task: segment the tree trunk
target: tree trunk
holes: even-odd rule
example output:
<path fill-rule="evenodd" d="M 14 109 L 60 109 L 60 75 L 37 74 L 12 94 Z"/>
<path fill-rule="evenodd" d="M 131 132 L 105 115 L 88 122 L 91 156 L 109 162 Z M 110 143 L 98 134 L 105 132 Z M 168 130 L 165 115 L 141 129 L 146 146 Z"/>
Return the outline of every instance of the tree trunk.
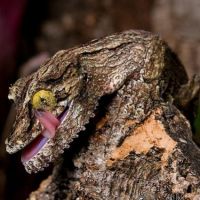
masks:
<path fill-rule="evenodd" d="M 165 59 L 162 64 L 166 65 L 168 71 L 163 73 L 162 77 L 153 79 L 151 83 L 145 81 L 137 81 L 137 74 L 129 80 L 114 94 L 103 97 L 99 103 L 95 116 L 86 127 L 86 129 L 71 145 L 69 150 L 67 150 L 55 167 L 52 175 L 46 180 L 42 182 L 38 190 L 30 194 L 30 199 L 92 199 L 96 200 L 105 199 L 170 199 L 200 199 L 200 151 L 196 144 L 192 141 L 192 134 L 190 123 L 178 109 L 176 104 L 171 99 L 179 97 L 178 87 L 187 80 L 184 69 L 171 51 L 168 48 L 163 56 Z M 156 95 L 158 83 L 161 90 L 166 91 L 162 98 Z M 164 85 L 164 80 L 170 80 L 167 91 Z M 95 55 L 97 60 L 101 60 L 101 56 L 105 59 L 104 54 Z M 149 76 L 154 75 L 149 67 Z M 86 59 L 88 64 L 91 59 Z M 91 61 L 95 62 L 92 56 Z M 90 53 L 86 54 L 89 58 Z M 124 58 L 119 57 L 119 60 Z"/>

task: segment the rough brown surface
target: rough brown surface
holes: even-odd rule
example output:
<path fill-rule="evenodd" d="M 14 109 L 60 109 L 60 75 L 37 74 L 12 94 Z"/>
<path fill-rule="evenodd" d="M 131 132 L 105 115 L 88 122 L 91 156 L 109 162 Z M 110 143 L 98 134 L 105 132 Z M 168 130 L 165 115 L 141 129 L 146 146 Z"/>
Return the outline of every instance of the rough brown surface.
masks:
<path fill-rule="evenodd" d="M 109 141 L 103 140 L 99 140 L 99 132 L 92 136 L 90 140 L 88 149 L 83 151 L 75 160 L 76 169 L 73 172 L 73 179 L 71 175 L 65 177 L 65 189 L 59 190 L 62 178 L 57 183 L 58 174 L 53 174 L 54 179 L 47 185 L 43 183 L 43 191 L 39 190 L 31 194 L 30 199 L 77 199 L 137 199 L 141 198 L 148 199 L 196 199 L 200 198 L 200 171 L 198 167 L 200 160 L 200 155 L 199 150 L 196 145 L 192 142 L 191 136 L 191 132 L 189 124 L 182 114 L 173 106 L 166 105 L 155 109 L 148 118 L 131 132 L 132 137 L 137 137 L 139 143 L 143 143 L 143 131 L 140 130 L 145 128 L 151 123 L 157 124 L 158 128 L 155 132 L 161 132 L 159 140 L 157 134 L 152 134 L 151 129 L 146 130 L 146 133 L 151 135 L 148 148 L 142 147 L 137 151 L 137 144 L 133 144 L 129 135 L 122 144 L 106 156 L 104 155 L 100 156 L 101 149 L 104 146 L 104 151 L 108 150 L 103 144 L 109 144 Z M 121 147 L 121 153 L 126 155 L 114 160 L 111 165 L 104 165 L 110 158 L 110 154 L 113 158 L 113 152 L 118 151 Z M 123 147 L 126 142 L 130 142 L 133 148 L 132 151 L 127 152 L 127 149 Z M 101 138 L 107 137 L 105 131 L 106 124 L 101 131 Z M 59 174 L 68 169 L 63 166 Z M 60 197 L 59 193 L 64 191 L 65 197 Z M 168 143 L 162 143 L 166 138 Z M 145 141 L 145 146 L 149 143 Z M 141 138 L 136 135 L 140 134 Z M 135 145 L 136 149 L 134 149 L 133 145 Z"/>
<path fill-rule="evenodd" d="M 155 147 L 159 148 L 164 149 L 164 152 L 162 158 L 161 156 L 161 161 L 164 166 L 166 162 L 167 162 L 170 155 L 174 149 L 177 143 L 169 137 L 165 130 L 164 126 L 157 120 L 155 120 L 155 115 L 157 115 L 161 114 L 160 110 L 156 110 L 152 115 L 148 117 L 148 119 L 143 122 L 141 126 L 137 127 L 130 136 L 127 137 L 120 146 L 115 149 L 111 154 L 111 156 L 108 160 L 106 165 L 110 166 L 114 165 L 112 164 L 127 157 L 130 153 L 134 151 L 138 154 L 147 153 L 151 148 Z"/>
<path fill-rule="evenodd" d="M 82 44 L 94 38 L 98 38 L 119 31 L 131 29 L 136 29 L 150 30 L 150 18 L 152 3 L 154 1 L 147 1 L 143 0 L 139 1 L 125 0 L 105 0 L 101 1 L 95 0 L 66 0 L 55 0 L 49 0 L 39 1 L 31 0 L 26 2 L 28 2 L 25 14 L 23 18 L 24 23 L 23 23 L 21 35 L 22 39 L 17 49 L 18 57 L 14 62 L 20 64 L 25 61 L 44 51 L 48 52 L 52 55 L 59 50 L 68 48 L 78 44 Z M 9 118 L 7 121 L 7 127 L 2 138 L 1 151 L 4 155 L 0 157 L 1 162 L 2 174 L 4 174 L 1 179 L 4 186 L 1 187 L 2 191 L 6 194 L 6 197 L 1 197 L 9 200 L 17 198 L 20 199 L 25 199 L 31 191 L 37 188 L 40 180 L 47 176 L 48 172 L 47 171 L 34 175 L 28 175 L 24 169 L 20 161 L 20 152 L 12 156 L 8 155 L 5 151 L 5 146 L 4 142 L 14 121 Z M 15 7 L 16 10 L 18 7 L 14 6 L 13 1 L 10 1 L 11 5 L 7 3 L 9 8 Z M 5 83 L 1 89 L 8 91 L 8 87 Z M 5 104 L 1 104 L 7 113 L 8 109 Z M 2 114 L 2 121 L 4 121 L 6 116 Z M 13 79 L 8 81 L 13 84 Z M 20 182 L 14 181 L 12 180 L 20 180 Z M 11 76 L 17 76 L 16 73 Z M 8 95 L 1 93 L 6 97 Z M 4 47 L 1 51 L 5 51 Z M 2 73 L 4 79 L 6 78 Z"/>
<path fill-rule="evenodd" d="M 172 0 L 157 1 L 153 4 L 154 1 L 110 0 L 101 1 L 95 0 L 88 0 L 84 1 L 78 0 L 68 0 L 68 3 L 64 0 L 58 0 L 56 1 L 34 1 L 35 7 L 32 3 L 28 12 L 28 17 L 33 16 L 31 21 L 26 15 L 28 28 L 25 25 L 26 34 L 29 38 L 26 45 L 19 45 L 18 54 L 25 46 L 24 53 L 26 55 L 33 56 L 33 48 L 36 52 L 45 51 L 53 53 L 57 50 L 70 47 L 84 42 L 90 39 L 95 38 L 121 30 L 126 30 L 132 28 L 138 28 L 151 31 L 152 27 L 150 26 L 151 14 L 153 13 L 153 30 L 161 34 L 173 49 L 177 52 L 190 75 L 199 72 L 199 32 L 199 4 L 198 0 L 184 1 L 180 0 L 170 1 Z M 24 199 L 32 188 L 36 188 L 39 182 L 35 179 L 40 179 L 45 176 L 46 172 L 31 176 L 26 174 L 20 162 L 20 155 L 9 157 L 12 158 L 12 163 L 9 162 L 4 151 L 6 145 L 1 145 L 1 167 L 4 168 L 1 172 L 0 181 L 1 193 L 6 187 L 7 199 Z M 193 87 L 182 88 L 186 97 L 182 95 L 179 99 L 182 103 L 189 102 L 188 97 L 192 95 Z M 130 119 L 126 122 L 125 126 L 133 123 L 137 123 L 137 120 Z M 43 22 L 40 26 L 34 27 L 40 17 Z M 102 119 L 99 123 L 99 129 L 103 126 L 106 120 Z M 7 88 L 5 83 L 2 88 L 1 95 L 5 95 L 3 88 Z M 5 116 L 2 109 L 2 117 L 1 121 L 5 121 Z M 192 111 L 189 108 L 185 113 L 190 115 Z M 188 198 L 195 198 L 192 194 L 188 193 Z M 7 134 L 3 134 L 2 141 L 3 142 Z M 8 128 L 12 123 L 9 117 Z M 6 110 L 6 104 L 2 104 L 4 109 Z M 70 156 L 68 154 L 67 159 L 71 160 Z M 153 12 L 151 12 L 151 8 L 155 8 Z M 7 76 L 3 75 L 2 80 Z M 5 52 L 4 47 L 1 52 Z M 2 194 L 0 199 L 4 199 Z M 35 36 L 36 31 L 39 35 Z M 9 62 L 13 60 L 8 58 Z M 13 180 L 21 180 L 19 182 Z M 8 49 L 11 46 L 7 45 Z M 126 140 L 130 143 L 131 140 Z M 5 186 L 5 181 L 8 184 Z M 15 6 L 11 5 L 10 8 Z"/>
<path fill-rule="evenodd" d="M 28 172 L 37 172 L 43 169 L 52 161 L 60 160 L 55 167 L 51 178 L 41 184 L 41 187 L 30 195 L 30 199 L 149 199 L 200 198 L 200 172 L 199 167 L 200 161 L 200 151 L 192 140 L 192 134 L 189 122 L 176 107 L 174 100 L 183 84 L 187 83 L 187 76 L 180 62 L 165 43 L 156 35 L 142 31 L 129 31 L 118 34 L 112 35 L 79 47 L 59 52 L 43 65 L 33 74 L 17 81 L 10 90 L 9 97 L 13 99 L 18 109 L 16 121 L 23 121 L 23 123 L 15 123 L 13 131 L 7 141 L 7 151 L 12 153 L 22 148 L 32 141 L 41 130 L 33 128 L 39 125 L 33 114 L 33 108 L 29 108 L 32 95 L 41 88 L 47 88 L 57 94 L 58 102 L 53 113 L 58 114 L 64 109 L 59 102 L 59 91 L 63 91 L 62 96 L 67 103 L 70 101 L 67 117 L 58 128 L 55 138 L 49 140 L 43 148 L 24 165 Z M 54 70 L 55 65 L 58 70 Z"/>

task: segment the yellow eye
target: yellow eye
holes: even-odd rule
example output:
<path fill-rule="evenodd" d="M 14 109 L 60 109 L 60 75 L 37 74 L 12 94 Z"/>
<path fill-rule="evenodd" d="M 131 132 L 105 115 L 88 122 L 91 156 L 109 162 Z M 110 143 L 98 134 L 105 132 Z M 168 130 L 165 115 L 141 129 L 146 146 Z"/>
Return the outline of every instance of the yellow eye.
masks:
<path fill-rule="evenodd" d="M 51 91 L 45 90 L 41 90 L 37 92 L 36 92 L 33 97 L 32 100 L 32 104 L 33 108 L 37 109 L 46 110 L 52 110 L 56 105 L 56 99 L 54 95 Z"/>

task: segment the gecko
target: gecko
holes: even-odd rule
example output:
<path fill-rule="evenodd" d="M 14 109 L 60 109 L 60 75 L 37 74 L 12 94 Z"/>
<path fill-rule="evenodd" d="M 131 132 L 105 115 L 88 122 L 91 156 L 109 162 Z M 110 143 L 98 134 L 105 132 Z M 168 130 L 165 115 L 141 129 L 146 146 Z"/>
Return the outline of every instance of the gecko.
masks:
<path fill-rule="evenodd" d="M 138 153 L 144 156 L 149 152 L 157 160 L 156 153 L 163 159 L 163 148 L 170 155 L 177 145 L 177 141 L 161 135 L 169 129 L 154 122 L 159 118 L 169 118 L 173 115 L 184 122 L 185 131 L 191 132 L 189 127 L 176 107 L 174 100 L 181 86 L 187 83 L 188 78 L 184 68 L 179 60 L 164 41 L 157 35 L 149 32 L 137 30 L 130 30 L 92 41 L 87 44 L 57 52 L 54 56 L 43 63 L 37 71 L 16 81 L 10 88 L 9 99 L 13 100 L 16 106 L 16 119 L 11 134 L 6 140 L 6 149 L 8 153 L 22 152 L 21 160 L 28 173 L 36 173 L 48 167 L 50 163 L 54 163 L 80 138 L 84 138 L 84 134 L 89 134 L 88 143 L 73 157 L 73 163 L 76 169 L 71 178 L 72 179 L 68 186 L 69 190 L 66 194 L 72 199 L 80 198 L 87 199 L 113 199 L 117 198 L 110 188 L 114 188 L 112 178 L 115 174 L 114 165 L 120 172 L 119 177 L 128 174 L 122 170 L 124 159 L 130 171 L 133 165 L 132 160 L 137 159 Z M 140 127 L 144 122 L 152 127 L 151 122 L 155 127 L 155 138 L 157 132 L 165 142 L 154 142 L 149 147 L 142 146 L 138 149 L 140 138 L 131 139 Z M 128 198 L 133 199 L 145 196 L 146 198 L 153 199 L 152 185 L 156 181 L 150 180 L 152 184 L 150 189 L 143 196 L 136 191 Z M 119 199 L 125 199 L 125 193 L 118 189 L 117 195 L 121 195 Z M 158 184 L 156 188 L 163 187 L 163 198 L 165 194 L 166 185 Z M 138 190 L 144 191 L 144 186 L 138 185 Z M 183 140 L 192 136 L 187 133 Z M 93 123 L 93 128 L 87 129 Z M 157 162 L 151 159 L 147 162 Z M 143 167 L 147 167 L 142 160 Z M 130 176 L 137 175 L 130 172 Z M 55 199 L 50 196 L 46 199 Z M 169 146 L 165 146 L 168 141 Z M 100 182 L 104 180 L 104 185 Z"/>

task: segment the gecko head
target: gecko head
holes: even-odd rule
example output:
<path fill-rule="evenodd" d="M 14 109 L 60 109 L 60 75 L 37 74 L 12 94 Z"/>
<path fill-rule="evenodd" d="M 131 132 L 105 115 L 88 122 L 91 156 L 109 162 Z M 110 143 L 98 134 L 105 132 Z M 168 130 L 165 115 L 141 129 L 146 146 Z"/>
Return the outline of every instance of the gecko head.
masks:
<path fill-rule="evenodd" d="M 26 77 L 21 78 L 10 88 L 9 99 L 13 100 L 16 106 L 16 117 L 13 128 L 10 135 L 6 141 L 6 148 L 7 152 L 12 153 L 22 150 L 22 161 L 26 170 L 30 173 L 42 170 L 61 155 L 65 149 L 70 147 L 70 143 L 74 140 L 89 122 L 90 118 L 94 117 L 94 112 L 98 104 L 99 99 L 106 94 L 110 94 L 116 91 L 124 85 L 126 81 L 132 79 L 141 83 L 144 78 L 150 80 L 158 80 L 161 75 L 163 70 L 161 63 L 163 57 L 163 46 L 159 39 L 146 32 L 136 31 L 128 31 L 123 33 L 110 36 L 94 41 L 87 45 L 64 51 L 60 51 L 45 63 L 34 73 Z M 152 54 L 156 57 L 154 60 Z M 154 62 L 161 61 L 158 63 Z"/>
<path fill-rule="evenodd" d="M 114 68 L 107 71 L 107 73 L 101 68 L 89 67 L 87 63 L 85 63 L 86 59 L 77 61 L 76 59 L 70 60 L 68 53 L 68 51 L 59 51 L 56 55 L 41 66 L 37 71 L 30 75 L 17 80 L 15 84 L 10 88 L 9 99 L 14 101 L 16 108 L 16 118 L 10 135 L 6 140 L 6 150 L 10 153 L 14 153 L 21 150 L 22 152 L 21 160 L 27 172 L 31 173 L 40 171 L 47 167 L 50 163 L 54 161 L 63 153 L 65 149 L 70 147 L 70 143 L 77 137 L 80 131 L 84 130 L 85 125 L 88 123 L 90 118 L 94 116 L 94 111 L 101 96 L 111 93 L 122 84 L 126 76 L 123 72 L 121 73 Z"/>
<path fill-rule="evenodd" d="M 12 153 L 22 150 L 22 154 L 21 159 L 26 169 L 29 173 L 41 170 L 45 167 L 52 161 L 56 159 L 76 136 L 76 133 L 83 129 L 84 122 L 80 121 L 84 118 L 83 112 L 87 112 L 84 106 L 84 97 L 80 94 L 83 92 L 85 80 L 84 75 L 80 72 L 80 68 L 73 66 L 68 62 L 60 64 L 56 61 L 62 56 L 63 52 L 59 52 L 56 56 L 55 54 L 53 61 L 50 59 L 45 63 L 34 73 L 26 77 L 20 79 L 10 88 L 9 99 L 13 100 L 16 106 L 16 118 L 10 135 L 6 140 L 6 148 L 7 152 Z"/>

